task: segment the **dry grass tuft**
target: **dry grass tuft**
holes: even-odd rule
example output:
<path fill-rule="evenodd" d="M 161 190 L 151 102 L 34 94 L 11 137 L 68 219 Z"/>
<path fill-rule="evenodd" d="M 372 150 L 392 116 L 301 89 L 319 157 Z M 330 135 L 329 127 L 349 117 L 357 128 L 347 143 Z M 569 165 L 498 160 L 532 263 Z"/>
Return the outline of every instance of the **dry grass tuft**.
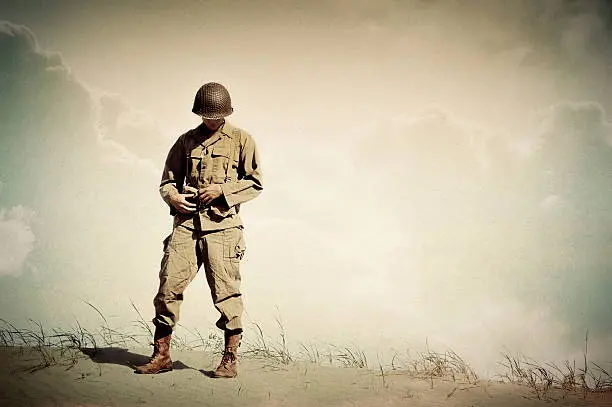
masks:
<path fill-rule="evenodd" d="M 564 395 L 568 393 L 581 394 L 586 398 L 587 393 L 612 392 L 612 377 L 609 372 L 597 363 L 588 361 L 588 329 L 585 336 L 585 347 L 582 367 L 578 367 L 575 360 L 571 362 L 567 360 L 560 365 L 553 362 L 539 363 L 522 355 L 512 355 L 508 353 L 502 353 L 503 361 L 499 364 L 505 368 L 505 373 L 499 375 L 502 381 L 526 385 L 530 387 L 538 399 L 553 399 L 553 390 L 561 390 Z"/>
<path fill-rule="evenodd" d="M 392 360 L 390 370 L 397 374 L 407 374 L 413 377 L 430 381 L 433 385 L 433 379 L 449 380 L 456 382 L 465 382 L 469 384 L 475 384 L 479 378 L 475 371 L 454 351 L 449 349 L 444 352 L 438 352 L 431 349 L 427 343 L 426 350 L 417 352 L 415 356 L 411 356 L 409 351 L 405 357 L 396 354 Z"/>
<path fill-rule="evenodd" d="M 356 368 L 368 369 L 368 363 L 367 358 L 364 351 L 355 345 L 342 347 L 338 347 L 331 345 L 336 349 L 336 353 L 332 353 L 333 357 L 338 363 L 341 367 Z"/>
<path fill-rule="evenodd" d="M 0 318 L 0 344 L 4 347 L 9 347 L 17 350 L 20 355 L 27 354 L 35 357 L 36 362 L 25 369 L 32 372 L 54 365 L 61 365 L 69 369 L 73 367 L 84 356 L 80 349 L 89 348 L 98 349 L 95 335 L 83 328 L 77 321 L 75 326 L 65 330 L 54 329 L 47 333 L 41 322 L 30 320 L 31 328 L 18 328 L 13 324 Z M 59 350 L 59 355 L 54 351 L 55 349 Z"/>
<path fill-rule="evenodd" d="M 253 329 L 254 333 L 253 340 L 245 339 L 245 350 L 242 352 L 243 356 L 259 359 L 264 359 L 272 363 L 287 365 L 295 361 L 296 358 L 289 349 L 286 333 L 282 319 L 279 314 L 275 318 L 279 331 L 279 339 L 275 340 L 270 339 L 263 331 L 261 325 L 257 323 L 253 323 Z"/>

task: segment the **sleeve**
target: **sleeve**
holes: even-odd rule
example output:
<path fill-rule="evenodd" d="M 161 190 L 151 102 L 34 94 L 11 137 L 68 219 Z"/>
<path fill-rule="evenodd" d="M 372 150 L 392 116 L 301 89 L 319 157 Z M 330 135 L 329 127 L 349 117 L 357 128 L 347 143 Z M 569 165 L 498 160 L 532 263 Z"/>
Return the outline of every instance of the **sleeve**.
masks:
<path fill-rule="evenodd" d="M 238 169 L 238 181 L 220 184 L 227 204 L 230 208 L 248 201 L 258 196 L 263 189 L 263 182 L 258 153 L 254 139 L 248 134 L 246 134 L 239 158 Z"/>
<path fill-rule="evenodd" d="M 162 198 L 170 207 L 170 197 L 178 193 L 182 188 L 186 172 L 186 164 L 184 144 L 184 137 L 179 137 L 168 153 L 165 163 L 161 179 L 159 191 Z"/>

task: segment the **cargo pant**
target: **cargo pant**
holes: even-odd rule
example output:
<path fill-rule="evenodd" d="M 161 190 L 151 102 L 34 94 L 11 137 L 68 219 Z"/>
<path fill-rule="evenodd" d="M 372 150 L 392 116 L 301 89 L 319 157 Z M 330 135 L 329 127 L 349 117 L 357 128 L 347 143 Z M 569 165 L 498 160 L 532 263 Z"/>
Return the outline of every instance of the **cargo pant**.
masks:
<path fill-rule="evenodd" d="M 242 227 L 234 227 L 227 229 L 203 232 L 176 225 L 171 235 L 164 241 L 164 253 L 159 274 L 160 282 L 158 292 L 154 299 L 156 317 L 152 320 L 155 325 L 173 328 L 178 321 L 184 290 L 197 274 L 203 264 L 214 307 L 222 314 L 216 324 L 220 330 L 242 330 L 242 320 L 243 304 L 240 289 L 241 279 L 239 265 L 245 250 L 245 246 Z"/>

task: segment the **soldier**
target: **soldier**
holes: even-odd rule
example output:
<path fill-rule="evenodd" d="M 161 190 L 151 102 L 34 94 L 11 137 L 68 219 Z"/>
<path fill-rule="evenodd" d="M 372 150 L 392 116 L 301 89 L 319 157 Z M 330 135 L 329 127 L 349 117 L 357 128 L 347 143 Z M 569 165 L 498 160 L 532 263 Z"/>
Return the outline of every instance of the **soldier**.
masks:
<path fill-rule="evenodd" d="M 160 282 L 158 292 L 154 299 L 155 317 L 154 351 L 149 363 L 135 368 L 137 373 L 154 374 L 173 369 L 169 351 L 172 331 L 179 318 L 179 311 L 185 289 L 203 264 L 214 305 L 221 315 L 215 325 L 223 331 L 225 344 L 222 359 L 215 372 L 215 377 L 235 377 L 237 373 L 237 351 L 242 335 L 242 320 L 243 304 L 240 289 L 240 278 L 239 264 L 245 251 L 242 222 L 239 215 L 240 205 L 258 196 L 263 188 L 259 159 L 254 140 L 247 132 L 229 124 L 224 118 L 233 112 L 230 96 L 226 88 L 220 84 L 211 82 L 202 86 L 196 94 L 192 112 L 202 117 L 202 124 L 180 136 L 167 155 L 159 192 L 174 216 L 172 233 L 164 242 L 164 253 L 159 274 Z"/>

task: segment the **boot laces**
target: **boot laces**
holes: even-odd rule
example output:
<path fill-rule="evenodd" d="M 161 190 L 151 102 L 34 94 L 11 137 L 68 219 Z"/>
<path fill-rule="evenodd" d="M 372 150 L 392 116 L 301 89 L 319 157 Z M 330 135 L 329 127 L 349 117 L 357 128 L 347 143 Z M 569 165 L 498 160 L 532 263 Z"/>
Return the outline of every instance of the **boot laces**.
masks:
<path fill-rule="evenodd" d="M 226 348 L 223 352 L 223 356 L 221 362 L 222 365 L 227 365 L 232 363 L 237 359 L 235 354 L 236 350 L 235 348 Z"/>
<path fill-rule="evenodd" d="M 150 358 L 151 362 L 152 361 L 160 357 L 161 349 L 161 345 L 158 339 L 153 342 L 153 352 Z"/>

